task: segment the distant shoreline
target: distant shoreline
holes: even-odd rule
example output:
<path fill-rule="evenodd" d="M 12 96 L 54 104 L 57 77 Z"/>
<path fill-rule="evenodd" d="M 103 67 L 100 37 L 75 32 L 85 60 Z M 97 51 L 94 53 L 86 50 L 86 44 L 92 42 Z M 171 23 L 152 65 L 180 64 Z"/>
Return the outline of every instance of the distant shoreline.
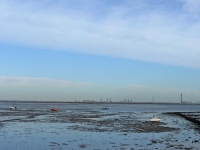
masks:
<path fill-rule="evenodd" d="M 36 101 L 20 100 L 0 100 L 0 102 L 16 102 L 14 101 L 21 103 L 25 102 L 26 103 L 72 103 L 77 104 L 75 103 L 80 104 L 153 104 L 153 102 L 107 102 L 95 101 L 89 102 L 91 101 Z M 178 104 L 185 105 L 200 105 L 200 103 L 185 103 L 169 102 L 154 102 L 154 104 L 175 104 L 180 105 Z"/>

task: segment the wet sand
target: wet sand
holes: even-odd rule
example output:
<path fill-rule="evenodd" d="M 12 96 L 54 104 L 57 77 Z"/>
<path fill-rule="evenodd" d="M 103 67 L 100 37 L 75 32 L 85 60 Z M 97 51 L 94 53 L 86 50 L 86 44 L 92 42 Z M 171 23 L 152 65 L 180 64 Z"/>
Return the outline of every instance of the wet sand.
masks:
<path fill-rule="evenodd" d="M 0 115 L 0 149 L 53 149 L 75 150 L 79 149 L 98 150 L 127 150 L 136 150 L 143 149 L 147 150 L 154 149 L 200 149 L 200 129 L 198 124 L 195 124 L 174 113 L 158 113 L 157 116 L 161 118 L 161 122 L 153 123 L 149 121 L 153 113 L 137 112 L 126 112 L 110 113 L 109 110 L 103 109 L 96 110 L 91 108 L 90 110 L 86 109 L 73 109 L 65 111 L 52 112 L 49 110 L 1 110 Z"/>

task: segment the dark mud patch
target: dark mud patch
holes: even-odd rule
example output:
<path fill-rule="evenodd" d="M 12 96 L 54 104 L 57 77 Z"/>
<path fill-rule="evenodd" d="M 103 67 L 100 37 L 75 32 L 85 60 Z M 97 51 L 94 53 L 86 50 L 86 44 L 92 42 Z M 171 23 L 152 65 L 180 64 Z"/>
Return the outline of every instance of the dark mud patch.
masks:
<path fill-rule="evenodd" d="M 78 147 L 83 149 L 86 148 L 86 144 L 81 144 L 77 146 L 80 146 Z"/>

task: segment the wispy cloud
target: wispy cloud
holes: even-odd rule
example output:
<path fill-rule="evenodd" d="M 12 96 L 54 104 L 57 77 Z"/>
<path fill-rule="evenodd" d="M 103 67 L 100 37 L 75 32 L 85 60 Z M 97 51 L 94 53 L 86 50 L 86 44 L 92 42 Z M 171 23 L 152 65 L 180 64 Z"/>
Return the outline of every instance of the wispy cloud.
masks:
<path fill-rule="evenodd" d="M 44 87 L 51 88 L 49 87 L 58 88 L 75 88 L 84 87 L 84 88 L 88 87 L 92 87 L 95 86 L 91 83 L 83 82 L 75 82 L 63 80 L 52 79 L 46 78 L 37 78 L 19 77 L 8 77 L 0 76 L 0 86 L 3 87 L 19 87 L 17 88 L 26 87 Z"/>
<path fill-rule="evenodd" d="M 95 84 L 84 82 L 75 82 L 63 80 L 59 80 L 47 78 L 37 78 L 17 77 L 10 77 L 0 76 L 0 89 L 1 100 L 5 99 L 6 100 L 11 100 L 15 99 L 22 100 L 54 100 L 52 99 L 59 100 L 63 100 L 68 101 L 77 99 L 80 100 L 89 98 L 94 97 L 89 94 L 91 89 L 94 89 L 98 87 L 94 85 Z"/>
<path fill-rule="evenodd" d="M 190 12 L 199 12 L 200 10 L 200 1 L 198 0 L 179 0 L 183 2 L 184 2 L 183 9 Z"/>
<path fill-rule="evenodd" d="M 182 0 L 180 4 L 173 10 L 170 6 L 158 4 L 154 1 L 150 2 L 145 0 L 141 1 L 128 1 L 113 3 L 106 1 L 80 1 L 78 4 L 70 0 L 64 1 L 48 1 L 44 0 L 39 2 L 33 1 L 22 2 L 21 0 L 15 0 L 8 1 L 4 0 L 0 2 L 0 41 L 5 42 L 50 49 L 68 51 L 72 51 L 84 53 L 89 53 L 113 56 L 139 60 L 169 64 L 196 68 L 200 68 L 200 61 L 198 57 L 200 53 L 199 49 L 200 45 L 200 23 L 199 16 L 193 18 L 191 14 L 187 14 L 185 10 L 192 11 L 193 7 L 195 11 L 199 11 L 199 2 L 194 0 Z"/>

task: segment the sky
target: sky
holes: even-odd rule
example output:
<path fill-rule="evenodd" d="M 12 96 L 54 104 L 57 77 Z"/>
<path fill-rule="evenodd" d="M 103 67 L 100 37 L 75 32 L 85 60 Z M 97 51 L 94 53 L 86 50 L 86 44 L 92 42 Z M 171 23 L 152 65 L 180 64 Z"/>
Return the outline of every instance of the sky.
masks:
<path fill-rule="evenodd" d="M 103 0 L 42 0 L 38 1 L 32 0 L 0 0 L 0 100 L 25 100 L 48 101 L 61 101 L 88 100 L 105 101 L 109 100 L 116 101 L 132 100 L 134 102 L 151 102 L 153 97 L 156 102 L 180 102 L 180 93 L 183 93 L 183 101 L 197 103 L 200 99 L 200 0 L 194 0 Z"/>

